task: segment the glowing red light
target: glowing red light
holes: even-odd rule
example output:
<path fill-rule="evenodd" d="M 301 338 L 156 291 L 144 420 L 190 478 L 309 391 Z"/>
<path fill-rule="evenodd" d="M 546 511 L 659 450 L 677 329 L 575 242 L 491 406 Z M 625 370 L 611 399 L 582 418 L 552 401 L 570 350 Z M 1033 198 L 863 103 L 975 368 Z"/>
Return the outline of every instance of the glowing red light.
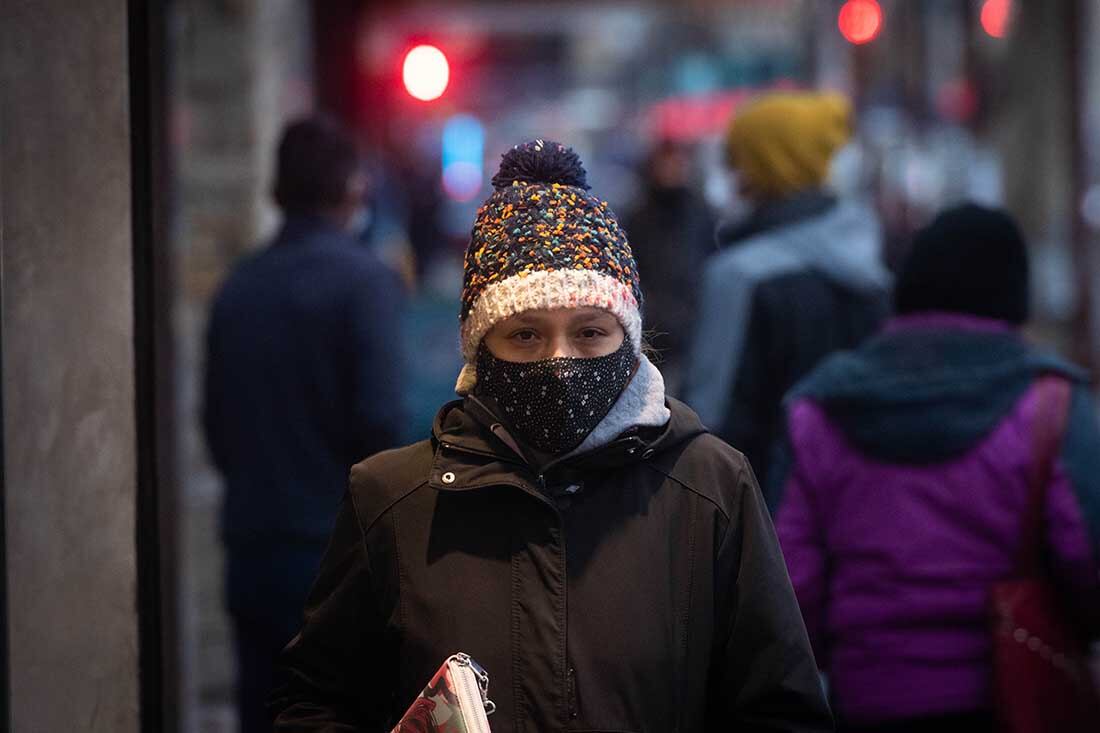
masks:
<path fill-rule="evenodd" d="M 838 18 L 838 27 L 845 39 L 854 44 L 865 44 L 875 39 L 880 33 L 883 23 L 883 12 L 877 0 L 848 0 L 841 8 Z"/>
<path fill-rule="evenodd" d="M 410 50 L 405 57 L 402 71 L 405 88 L 411 96 L 424 102 L 439 98 L 448 86 L 450 73 L 449 64 L 445 55 L 436 46 L 426 45 L 419 45 Z"/>
<path fill-rule="evenodd" d="M 991 36 L 995 38 L 1002 38 L 1006 36 L 1011 18 L 1012 8 L 1012 0 L 986 0 L 981 10 L 980 19 L 983 29 Z"/>

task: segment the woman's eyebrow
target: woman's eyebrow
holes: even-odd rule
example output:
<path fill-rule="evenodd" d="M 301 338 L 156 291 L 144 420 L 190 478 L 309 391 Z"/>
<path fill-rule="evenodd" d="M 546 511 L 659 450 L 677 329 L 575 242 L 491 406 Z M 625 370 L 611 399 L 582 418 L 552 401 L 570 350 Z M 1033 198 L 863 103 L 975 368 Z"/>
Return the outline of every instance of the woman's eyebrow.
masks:
<path fill-rule="evenodd" d="M 528 312 L 524 312 L 517 314 L 510 319 L 524 325 L 541 325 L 542 320 L 539 316 Z"/>
<path fill-rule="evenodd" d="M 614 316 L 602 312 L 581 313 L 570 319 L 570 326 L 575 328 L 582 326 L 603 326 L 609 323 L 609 319 L 614 319 Z"/>

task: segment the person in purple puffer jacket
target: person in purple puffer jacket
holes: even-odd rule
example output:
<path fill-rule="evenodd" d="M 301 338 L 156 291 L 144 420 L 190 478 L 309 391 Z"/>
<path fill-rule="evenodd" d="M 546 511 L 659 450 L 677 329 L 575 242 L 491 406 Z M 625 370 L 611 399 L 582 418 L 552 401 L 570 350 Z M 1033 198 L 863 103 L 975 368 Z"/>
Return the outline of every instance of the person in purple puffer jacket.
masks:
<path fill-rule="evenodd" d="M 917 235 L 894 294 L 897 316 L 861 348 L 830 357 L 792 390 L 785 401 L 786 439 L 777 447 L 768 490 L 781 543 L 818 662 L 827 676 L 841 731 L 992 731 L 991 642 L 987 619 L 991 584 L 1010 576 L 1021 536 L 1041 376 L 1065 379 L 1073 384 L 1065 431 L 1049 487 L 1046 511 L 1049 566 L 1094 638 L 1100 630 L 1100 425 L 1082 371 L 1029 345 L 1018 333 L 1028 314 L 1028 267 L 1026 246 L 1014 222 L 1003 212 L 967 205 L 945 212 Z"/>

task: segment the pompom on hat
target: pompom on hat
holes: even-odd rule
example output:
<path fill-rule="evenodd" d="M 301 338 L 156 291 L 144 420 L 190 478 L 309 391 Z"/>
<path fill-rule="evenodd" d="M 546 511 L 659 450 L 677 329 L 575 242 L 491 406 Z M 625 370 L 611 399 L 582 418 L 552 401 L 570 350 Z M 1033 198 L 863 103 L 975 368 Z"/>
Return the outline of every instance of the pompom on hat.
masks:
<path fill-rule="evenodd" d="M 585 169 L 574 150 L 552 141 L 535 140 L 518 145 L 503 155 L 500 168 L 492 181 L 495 190 L 477 212 L 465 258 L 460 320 L 461 349 L 465 363 L 455 389 L 462 396 L 472 391 L 476 383 L 476 355 L 482 339 L 496 323 L 527 310 L 591 307 L 603 308 L 616 316 L 638 355 L 641 349 L 641 290 L 636 264 L 625 234 L 608 204 L 590 193 Z"/>

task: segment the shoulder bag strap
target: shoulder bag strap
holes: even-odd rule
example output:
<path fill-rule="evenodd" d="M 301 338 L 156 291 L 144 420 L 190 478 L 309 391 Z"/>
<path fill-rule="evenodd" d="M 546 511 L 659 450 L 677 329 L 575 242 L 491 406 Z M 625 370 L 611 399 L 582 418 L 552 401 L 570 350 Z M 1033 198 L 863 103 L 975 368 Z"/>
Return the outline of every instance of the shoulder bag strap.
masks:
<path fill-rule="evenodd" d="M 1057 376 L 1048 375 L 1040 378 L 1038 385 L 1038 397 L 1034 423 L 1032 427 L 1032 451 L 1028 475 L 1028 492 L 1020 543 L 1016 562 L 1017 576 L 1022 577 L 1036 577 L 1043 574 L 1043 557 L 1046 497 L 1066 427 L 1072 385 L 1067 379 Z"/>

